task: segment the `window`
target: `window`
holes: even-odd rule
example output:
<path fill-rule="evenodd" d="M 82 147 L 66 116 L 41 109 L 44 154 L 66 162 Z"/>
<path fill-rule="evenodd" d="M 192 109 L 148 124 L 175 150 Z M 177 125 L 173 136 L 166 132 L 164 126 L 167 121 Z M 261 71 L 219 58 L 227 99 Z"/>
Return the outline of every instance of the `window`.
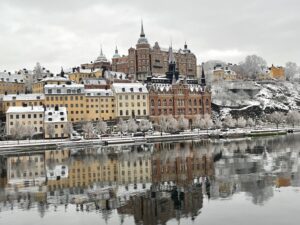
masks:
<path fill-rule="evenodd" d="M 10 119 L 13 119 L 13 115 L 10 115 Z"/>

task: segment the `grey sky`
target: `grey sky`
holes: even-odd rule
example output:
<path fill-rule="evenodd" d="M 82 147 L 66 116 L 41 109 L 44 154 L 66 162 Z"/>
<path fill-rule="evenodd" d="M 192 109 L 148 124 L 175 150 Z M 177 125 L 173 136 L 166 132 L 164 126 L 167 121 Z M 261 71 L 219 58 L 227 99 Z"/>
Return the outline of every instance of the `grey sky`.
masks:
<path fill-rule="evenodd" d="M 283 65 L 286 61 L 294 61 L 300 64 L 300 48 L 299 44 L 300 30 L 300 2 L 296 0 L 253 0 L 249 1 L 235 0 L 176 0 L 172 1 L 154 0 L 149 1 L 135 0 L 39 0 L 0 0 L 0 71 L 6 69 L 12 71 L 25 67 L 32 69 L 37 61 L 46 67 L 57 72 L 61 66 L 66 68 L 78 65 L 95 59 L 99 55 L 100 44 L 102 44 L 104 52 L 109 59 L 112 57 L 115 46 L 118 45 L 120 54 L 127 54 L 128 48 L 136 44 L 140 30 L 140 20 L 143 19 L 146 36 L 151 44 L 158 40 L 160 46 L 167 47 L 172 39 L 174 49 L 182 48 L 185 40 L 198 59 L 198 63 L 211 59 L 218 59 L 235 63 L 239 62 L 248 54 L 255 53 L 265 58 L 269 64 Z"/>

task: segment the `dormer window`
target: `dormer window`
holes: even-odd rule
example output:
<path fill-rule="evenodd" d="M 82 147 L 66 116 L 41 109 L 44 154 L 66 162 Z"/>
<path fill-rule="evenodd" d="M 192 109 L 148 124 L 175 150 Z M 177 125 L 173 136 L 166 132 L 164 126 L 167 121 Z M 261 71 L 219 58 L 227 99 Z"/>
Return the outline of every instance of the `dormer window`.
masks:
<path fill-rule="evenodd" d="M 49 112 L 48 115 L 52 115 L 52 112 Z"/>
<path fill-rule="evenodd" d="M 52 89 L 48 89 L 48 94 L 52 94 Z"/>
<path fill-rule="evenodd" d="M 139 88 L 139 92 L 142 92 L 142 88 Z"/>
<path fill-rule="evenodd" d="M 133 92 L 133 88 L 130 88 L 130 91 Z"/>
<path fill-rule="evenodd" d="M 125 92 L 125 88 L 122 88 L 122 92 Z"/>
<path fill-rule="evenodd" d="M 48 121 L 52 121 L 52 118 L 48 118 Z"/>
<path fill-rule="evenodd" d="M 64 115 L 64 112 L 60 112 L 60 115 Z"/>

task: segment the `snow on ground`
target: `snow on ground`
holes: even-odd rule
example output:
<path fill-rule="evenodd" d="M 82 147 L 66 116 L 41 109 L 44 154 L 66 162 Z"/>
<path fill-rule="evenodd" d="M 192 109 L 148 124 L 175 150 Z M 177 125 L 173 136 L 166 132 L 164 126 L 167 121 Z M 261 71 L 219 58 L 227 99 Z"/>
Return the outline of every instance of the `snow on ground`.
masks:
<path fill-rule="evenodd" d="M 261 82 L 247 81 L 247 85 L 241 85 L 240 88 L 236 88 L 236 83 L 234 89 L 232 89 L 232 85 L 228 82 L 219 83 L 212 86 L 212 103 L 219 107 L 221 118 L 225 117 L 228 114 L 233 110 L 251 110 L 251 107 L 257 106 L 265 113 L 269 113 L 275 110 L 284 111 L 286 112 L 290 110 L 300 110 L 300 84 L 286 81 L 279 81 Z"/>

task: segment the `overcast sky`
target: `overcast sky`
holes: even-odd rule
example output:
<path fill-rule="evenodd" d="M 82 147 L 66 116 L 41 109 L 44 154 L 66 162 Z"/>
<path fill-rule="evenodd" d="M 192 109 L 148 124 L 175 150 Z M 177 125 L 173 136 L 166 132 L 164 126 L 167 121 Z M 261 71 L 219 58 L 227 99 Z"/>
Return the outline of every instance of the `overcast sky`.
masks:
<path fill-rule="evenodd" d="M 199 65 L 202 61 L 217 59 L 237 63 L 249 54 L 257 54 L 263 57 L 270 64 L 282 65 L 289 61 L 293 61 L 300 65 L 300 2 L 296 0 L 253 0 L 249 1 L 235 0 L 176 0 L 172 1 L 160 0 L 144 1 L 140 0 L 22 0 L 0 0 L 0 71 L 6 69 L 10 71 L 26 67 L 31 70 L 37 62 L 55 72 L 59 71 L 61 66 L 68 68 L 93 60 L 99 55 L 101 43 L 105 54 L 110 59 L 113 54 L 115 46 L 118 46 L 120 54 L 127 54 L 128 48 L 135 45 L 139 36 L 141 19 L 143 19 L 146 36 L 152 46 L 156 40 L 163 47 L 168 47 L 171 41 L 176 49 L 182 48 L 186 40 L 190 49 L 197 55 Z"/>

